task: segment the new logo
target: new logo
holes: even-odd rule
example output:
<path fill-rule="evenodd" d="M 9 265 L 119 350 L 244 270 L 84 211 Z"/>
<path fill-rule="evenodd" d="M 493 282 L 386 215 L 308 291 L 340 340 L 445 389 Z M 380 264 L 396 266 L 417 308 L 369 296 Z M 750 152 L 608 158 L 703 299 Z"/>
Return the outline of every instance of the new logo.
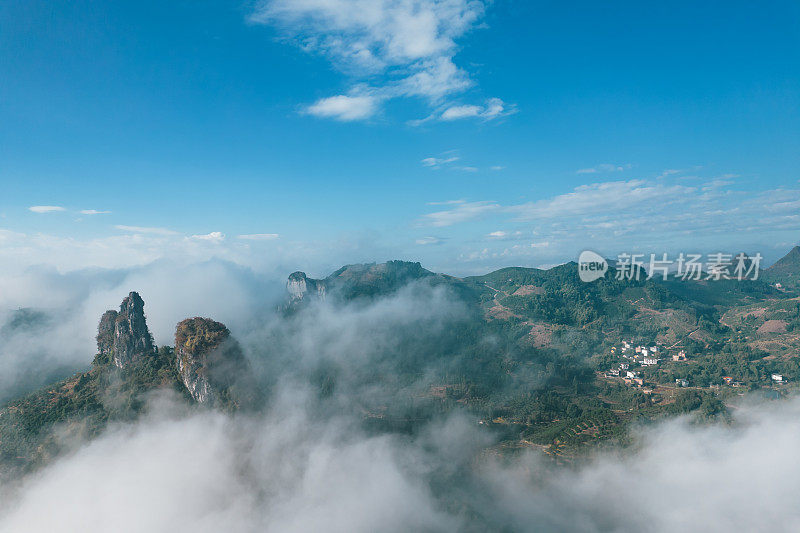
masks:
<path fill-rule="evenodd" d="M 602 256 L 592 251 L 586 250 L 581 253 L 578 260 L 579 276 L 582 282 L 592 282 L 604 276 L 608 269 L 608 263 Z"/>

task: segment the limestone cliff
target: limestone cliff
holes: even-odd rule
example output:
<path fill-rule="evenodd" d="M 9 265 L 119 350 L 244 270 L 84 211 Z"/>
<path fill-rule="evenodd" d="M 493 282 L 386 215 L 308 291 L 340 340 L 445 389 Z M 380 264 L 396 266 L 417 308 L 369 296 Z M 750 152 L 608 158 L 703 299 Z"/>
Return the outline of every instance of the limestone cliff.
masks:
<path fill-rule="evenodd" d="M 310 296 L 324 299 L 326 290 L 325 281 L 308 278 L 304 272 L 297 271 L 291 274 L 287 281 L 287 289 L 291 301 L 298 301 L 306 299 Z"/>
<path fill-rule="evenodd" d="M 177 325 L 175 336 L 175 352 L 177 368 L 185 387 L 196 401 L 214 405 L 231 406 L 238 405 L 240 399 L 234 390 L 236 384 L 249 376 L 248 365 L 239 345 L 231 336 L 227 327 L 223 324 L 207 318 L 196 317 L 184 320 Z"/>

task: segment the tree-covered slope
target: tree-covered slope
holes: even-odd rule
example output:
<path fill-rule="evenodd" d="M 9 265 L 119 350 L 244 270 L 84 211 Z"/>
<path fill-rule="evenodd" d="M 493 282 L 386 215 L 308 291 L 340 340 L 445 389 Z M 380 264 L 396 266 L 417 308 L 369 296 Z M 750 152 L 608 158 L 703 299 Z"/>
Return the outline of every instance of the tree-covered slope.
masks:
<path fill-rule="evenodd" d="M 763 272 L 763 279 L 773 283 L 781 283 L 784 287 L 795 288 L 800 287 L 800 246 L 795 246 L 783 257 Z"/>

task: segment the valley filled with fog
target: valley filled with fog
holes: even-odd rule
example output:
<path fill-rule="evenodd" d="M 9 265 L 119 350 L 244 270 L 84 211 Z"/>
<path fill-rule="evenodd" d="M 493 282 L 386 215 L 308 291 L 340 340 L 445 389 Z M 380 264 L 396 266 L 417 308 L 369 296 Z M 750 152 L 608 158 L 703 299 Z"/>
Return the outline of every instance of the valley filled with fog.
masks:
<path fill-rule="evenodd" d="M 93 357 L 97 317 L 134 288 L 143 295 L 148 323 L 157 345 L 168 344 L 175 322 L 189 316 L 209 316 L 224 321 L 238 340 L 267 399 L 257 409 L 229 412 L 188 403 L 169 390 L 151 390 L 135 421 L 112 421 L 94 438 L 63 443 L 63 453 L 27 474 L 3 481 L 0 526 L 1 531 L 287 531 L 459 530 L 620 531 L 694 529 L 790 530 L 792 501 L 800 476 L 791 455 L 800 434 L 800 401 L 763 402 L 756 394 L 739 405 L 728 422 L 699 423 L 689 415 L 633 426 L 626 447 L 598 449 L 569 465 L 557 465 L 535 447 L 509 452 L 498 445 L 503 436 L 482 424 L 468 407 L 429 412 L 410 428 L 367 423 L 372 416 L 382 423 L 415 406 L 433 378 L 456 370 L 463 354 L 443 340 L 469 316 L 469 307 L 448 287 L 417 281 L 368 300 L 341 301 L 331 297 L 310 302 L 290 314 L 280 311 L 286 297 L 283 281 L 263 279 L 250 270 L 212 261 L 178 271 L 162 264 L 132 271 L 41 276 L 36 271 L 16 279 L 14 299 L 1 302 L 6 310 L 27 295 L 32 309 L 43 309 L 44 317 L 3 339 L 2 394 L 7 398 L 42 387 L 48 371 L 64 369 L 65 375 L 86 368 Z M 491 357 L 505 358 L 499 339 L 481 338 Z M 320 383 L 322 368 L 335 378 L 331 386 Z M 526 386 L 547 387 L 541 376 Z"/>

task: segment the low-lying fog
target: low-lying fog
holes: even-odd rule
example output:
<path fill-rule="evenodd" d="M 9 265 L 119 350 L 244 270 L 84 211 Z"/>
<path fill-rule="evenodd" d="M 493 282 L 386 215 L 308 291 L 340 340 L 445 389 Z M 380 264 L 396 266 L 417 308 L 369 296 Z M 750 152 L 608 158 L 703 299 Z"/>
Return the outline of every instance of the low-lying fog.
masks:
<path fill-rule="evenodd" d="M 272 311 L 283 297 L 283 279 L 265 280 L 251 271 L 219 261 L 184 267 L 160 263 L 129 271 L 60 274 L 35 270 L 4 280 L 0 308 L 7 311 L 22 306 L 46 310 L 47 321 L 3 336 L 0 346 L 0 396 L 4 399 L 45 384 L 52 375 L 86 369 L 95 353 L 96 323 L 104 309 L 115 308 L 130 289 L 141 292 L 149 325 L 157 344 L 171 344 L 176 322 L 189 316 L 208 316 L 225 323 L 241 341 L 258 374 L 272 387 L 271 401 L 265 412 L 234 415 L 192 408 L 163 392 L 151 396 L 146 415 L 136 424 L 113 424 L 104 434 L 34 474 L 0 488 L 0 532 L 80 531 L 84 532 L 427 531 L 556 531 L 795 530 L 800 514 L 795 501 L 800 489 L 800 464 L 793 456 L 800 440 L 800 400 L 749 404 L 735 411 L 732 425 L 699 426 L 681 418 L 637 431 L 637 444 L 621 453 L 605 452 L 577 468 L 556 468 L 534 450 L 509 459 L 486 451 L 496 438 L 465 411 L 440 416 L 412 435 L 372 434 L 362 429 L 359 400 L 391 392 L 362 386 L 359 376 L 370 369 L 392 370 L 385 354 L 403 352 L 402 331 L 434 336 L 466 311 L 442 289 L 412 288 L 364 306 L 314 305 L 289 327 Z M 330 409 L 320 412 L 306 373 L 322 360 L 337 364 L 343 377 L 329 400 Z"/>

